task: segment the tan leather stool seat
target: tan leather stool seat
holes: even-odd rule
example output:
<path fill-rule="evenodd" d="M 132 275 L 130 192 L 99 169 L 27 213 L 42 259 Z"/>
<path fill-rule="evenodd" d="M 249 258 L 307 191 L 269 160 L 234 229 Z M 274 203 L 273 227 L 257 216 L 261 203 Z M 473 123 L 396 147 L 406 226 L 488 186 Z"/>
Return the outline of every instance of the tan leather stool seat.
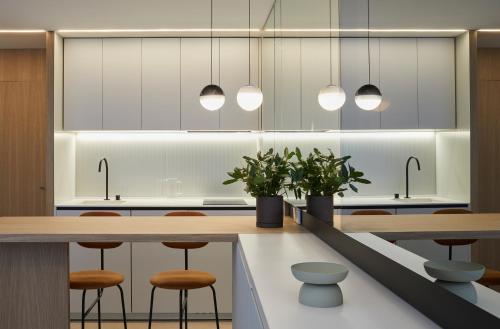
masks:
<path fill-rule="evenodd" d="M 70 273 L 70 289 L 98 289 L 116 286 L 120 284 L 124 281 L 124 276 L 119 273 L 111 271 L 103 270 L 89 270 L 85 271 L 74 272 Z"/>
<path fill-rule="evenodd" d="M 180 290 L 185 290 L 202 288 L 207 287 L 212 285 L 216 282 L 216 278 L 208 272 L 199 271 L 195 270 L 169 270 L 171 271 L 161 272 L 156 274 L 152 277 L 150 279 L 151 284 L 154 286 L 165 289 Z"/>
<path fill-rule="evenodd" d="M 499 271 L 492 269 L 487 268 L 483 277 L 478 280 L 477 282 L 486 286 L 493 286 L 500 285 L 500 271 Z"/>

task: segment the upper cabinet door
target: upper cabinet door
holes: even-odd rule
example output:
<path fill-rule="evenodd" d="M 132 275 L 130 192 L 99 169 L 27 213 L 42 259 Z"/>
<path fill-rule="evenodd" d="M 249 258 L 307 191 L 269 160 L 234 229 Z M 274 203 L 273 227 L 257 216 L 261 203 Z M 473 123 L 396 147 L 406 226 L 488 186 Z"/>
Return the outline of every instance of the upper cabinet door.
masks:
<path fill-rule="evenodd" d="M 326 111 L 318 104 L 318 94 L 320 89 L 330 84 L 330 39 L 326 38 L 303 38 L 301 41 L 301 76 L 302 86 L 301 90 L 302 126 L 302 130 L 336 130 L 340 129 L 340 109 L 336 111 Z M 338 53 L 339 55 L 338 39 L 332 39 L 332 76 L 333 84 L 339 85 L 339 72 Z"/>
<path fill-rule="evenodd" d="M 98 130 L 102 129 L 102 39 L 65 39 L 64 44 L 64 130 Z"/>
<path fill-rule="evenodd" d="M 262 117 L 262 130 L 271 130 L 275 129 L 275 91 L 276 87 L 275 80 L 276 70 L 275 70 L 276 59 L 275 55 L 276 51 L 276 47 L 275 39 L 269 38 L 264 38 L 262 41 L 262 91 L 264 96 L 261 113 Z"/>
<path fill-rule="evenodd" d="M 382 123 L 381 128 L 386 129 L 414 129 L 418 128 L 419 117 L 418 116 L 418 102 L 417 63 L 417 43 L 415 38 L 382 38 L 380 42 L 380 88 L 384 101 L 383 105 L 384 107 L 381 115 Z"/>
<path fill-rule="evenodd" d="M 419 117 L 419 128 L 432 129 L 438 129 L 455 128 L 455 58 L 454 39 L 450 38 L 421 38 L 417 39 L 418 51 L 418 95 Z"/>
<path fill-rule="evenodd" d="M 236 97 L 240 87 L 248 84 L 249 80 L 249 48 L 248 39 L 240 38 L 226 38 L 220 39 L 220 85 L 223 89 L 226 96 L 226 100 L 224 106 L 220 109 L 221 121 L 221 129 L 226 130 L 259 130 L 259 116 L 260 108 L 251 112 L 246 111 L 239 107 Z M 251 83 L 255 86 L 259 86 L 259 41 L 256 39 L 252 39 L 250 44 L 251 76 Z M 218 81 L 218 72 L 214 70 L 214 82 Z M 219 45 L 218 43 L 214 43 L 215 47 Z M 214 62 L 218 59 L 214 57 Z M 264 94 L 264 97 L 268 96 Z"/>
<path fill-rule="evenodd" d="M 275 95 L 276 99 L 276 103 L 274 117 L 274 129 L 279 130 L 300 130 L 302 121 L 301 96 L 301 61 L 300 57 L 301 47 L 301 40 L 297 38 L 281 38 L 276 40 L 276 91 Z"/>
<path fill-rule="evenodd" d="M 206 38 L 183 38 L 181 41 L 181 129 L 186 130 L 216 130 L 220 128 L 219 122 L 220 111 L 208 111 L 201 106 L 199 99 L 201 90 L 210 83 L 210 39 Z M 218 67 L 214 67 L 214 73 L 218 72 Z M 226 94 L 226 98 L 235 96 Z"/>
<path fill-rule="evenodd" d="M 142 129 L 147 130 L 180 130 L 180 78 L 180 38 L 151 38 L 142 40 Z"/>
<path fill-rule="evenodd" d="M 135 38 L 112 38 L 103 40 L 103 129 L 108 130 L 141 130 L 141 39 Z"/>
<path fill-rule="evenodd" d="M 380 112 L 374 111 L 365 111 L 358 107 L 355 102 L 355 92 L 362 86 L 368 83 L 368 43 L 366 38 L 347 38 L 341 40 L 341 84 L 346 94 L 346 102 L 341 111 L 341 127 L 345 130 L 368 129 L 381 129 L 381 117 Z M 380 43 L 379 39 L 375 38 L 370 38 L 370 57 L 371 83 L 380 87 L 380 71 L 379 67 Z"/>

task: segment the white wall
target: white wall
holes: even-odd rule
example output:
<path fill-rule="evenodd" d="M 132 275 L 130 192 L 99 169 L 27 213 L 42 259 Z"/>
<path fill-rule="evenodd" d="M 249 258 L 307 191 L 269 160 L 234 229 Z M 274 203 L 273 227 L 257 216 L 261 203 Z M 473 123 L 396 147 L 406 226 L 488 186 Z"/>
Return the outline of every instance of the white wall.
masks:
<path fill-rule="evenodd" d="M 459 200 L 470 201 L 470 135 L 469 131 L 451 131 L 447 132 L 436 132 L 436 171 L 437 181 L 436 179 L 437 193 L 441 196 Z"/>
<path fill-rule="evenodd" d="M 281 152 L 286 145 L 292 150 L 298 145 L 305 154 L 316 147 L 324 151 L 330 148 L 337 154 L 352 154 L 352 165 L 365 172 L 367 178 L 372 180 L 373 184 L 360 186 L 360 195 L 391 195 L 396 192 L 404 193 L 404 171 L 406 159 L 413 154 L 421 160 L 422 171 L 417 172 L 414 163 L 411 170 L 411 194 L 436 194 L 436 138 L 434 132 L 400 132 L 296 133 L 181 133 L 156 132 L 90 133 L 77 133 L 76 142 L 76 195 L 80 197 L 85 196 L 101 196 L 104 192 L 104 177 L 97 170 L 99 160 L 105 156 L 110 162 L 110 195 L 119 194 L 126 197 L 162 197 L 162 182 L 167 178 L 177 178 L 182 182 L 184 196 L 245 196 L 242 186 L 238 184 L 223 186 L 221 182 L 227 179 L 226 172 L 243 163 L 241 156 L 246 155 L 254 155 L 258 149 L 267 150 L 270 146 Z"/>
<path fill-rule="evenodd" d="M 75 180 L 76 174 L 75 170 L 76 166 L 75 164 L 76 142 L 75 134 L 71 133 L 55 133 L 54 144 L 54 196 L 55 202 L 71 199 L 75 197 Z"/>

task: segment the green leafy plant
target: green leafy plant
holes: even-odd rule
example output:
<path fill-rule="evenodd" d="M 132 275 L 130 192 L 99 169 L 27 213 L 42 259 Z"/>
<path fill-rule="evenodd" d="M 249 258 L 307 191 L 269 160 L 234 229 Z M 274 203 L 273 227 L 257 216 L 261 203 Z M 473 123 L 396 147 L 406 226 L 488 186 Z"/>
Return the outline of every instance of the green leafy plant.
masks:
<path fill-rule="evenodd" d="M 305 158 L 303 158 L 300 149 L 296 147 L 295 154 L 297 158 L 297 162 L 291 163 L 290 175 L 291 179 L 288 188 L 294 191 L 295 197 L 300 199 L 303 194 L 313 196 L 333 196 L 335 193 L 341 197 L 345 196 L 343 192 L 350 189 L 358 193 L 358 188 L 354 185 L 355 183 L 366 184 L 372 183 L 363 177 L 363 172 L 357 170 L 347 162 L 352 156 L 346 156 L 337 158 L 329 148 L 329 153 L 325 154 L 316 149 Z"/>
<path fill-rule="evenodd" d="M 290 159 L 294 156 L 294 152 L 290 152 L 286 147 L 282 157 L 271 148 L 266 153 L 258 152 L 255 159 L 244 155 L 243 159 L 247 162 L 245 167 L 237 167 L 231 172 L 227 172 L 231 179 L 224 181 L 223 184 L 226 185 L 240 181 L 245 184 L 245 191 L 254 197 L 260 197 L 277 196 L 286 193 L 285 188 L 285 183 L 289 176 L 290 166 Z"/>

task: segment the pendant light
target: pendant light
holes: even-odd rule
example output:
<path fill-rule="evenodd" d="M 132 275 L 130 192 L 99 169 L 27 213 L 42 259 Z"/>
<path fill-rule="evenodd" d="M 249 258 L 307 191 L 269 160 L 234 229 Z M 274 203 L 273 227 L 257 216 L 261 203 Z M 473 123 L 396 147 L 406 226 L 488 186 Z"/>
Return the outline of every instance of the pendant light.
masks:
<path fill-rule="evenodd" d="M 335 111 L 342 107 L 346 100 L 346 95 L 344 90 L 339 86 L 333 84 L 332 69 L 333 71 L 332 58 L 332 0 L 330 0 L 329 3 L 330 17 L 330 31 L 329 43 L 330 75 L 330 83 L 326 86 L 321 89 L 318 95 L 318 101 L 320 105 L 324 110 L 329 111 Z M 340 39 L 339 44 L 340 46 Z M 340 57 L 339 60 L 340 63 Z"/>
<path fill-rule="evenodd" d="M 260 107 L 262 103 L 263 99 L 263 94 L 259 88 L 251 84 L 251 36 L 250 34 L 251 28 L 250 24 L 251 14 L 250 0 L 248 0 L 248 64 L 248 84 L 240 88 L 237 94 L 237 103 L 243 110 L 248 111 L 253 111 Z"/>
<path fill-rule="evenodd" d="M 368 55 L 368 83 L 359 88 L 356 92 L 355 97 L 355 104 L 363 110 L 369 111 L 374 110 L 381 104 L 382 100 L 382 95 L 380 91 L 377 86 L 371 84 L 371 69 L 370 46 L 370 0 L 368 0 L 368 17 L 367 21 L 368 29 L 367 33 Z"/>
<path fill-rule="evenodd" d="M 213 83 L 213 60 L 212 56 L 213 52 L 213 0 L 211 0 L 210 3 L 211 10 L 210 29 L 210 79 L 211 83 L 203 88 L 200 94 L 200 103 L 206 110 L 211 111 L 216 111 L 220 109 L 224 105 L 225 101 L 225 96 L 222 88 L 217 85 Z"/>

